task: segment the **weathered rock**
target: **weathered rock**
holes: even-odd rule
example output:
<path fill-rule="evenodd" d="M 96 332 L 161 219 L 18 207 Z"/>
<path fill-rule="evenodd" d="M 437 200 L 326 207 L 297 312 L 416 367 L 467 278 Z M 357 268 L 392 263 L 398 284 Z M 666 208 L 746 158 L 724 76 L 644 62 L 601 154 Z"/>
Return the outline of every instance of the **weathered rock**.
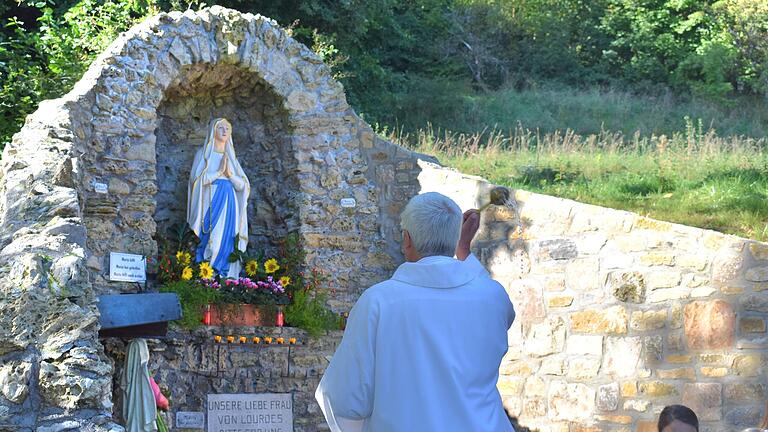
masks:
<path fill-rule="evenodd" d="M 670 288 L 678 286 L 682 280 L 682 274 L 678 271 L 655 271 L 647 274 L 645 278 L 649 289 L 654 290 L 662 288 Z"/>
<path fill-rule="evenodd" d="M 736 316 L 731 305 L 723 300 L 714 300 L 709 302 L 693 302 L 686 305 L 684 315 L 685 334 L 688 346 L 695 349 L 719 349 L 728 347 L 733 345 Z"/>
<path fill-rule="evenodd" d="M 741 376 L 754 377 L 760 374 L 764 367 L 764 362 L 763 357 L 759 354 L 744 354 L 736 356 L 733 360 L 733 367 L 735 374 Z"/>
<path fill-rule="evenodd" d="M 762 318 L 752 317 L 748 317 L 746 318 L 742 318 L 739 323 L 740 331 L 743 333 L 766 333 L 766 326 L 765 322 Z"/>
<path fill-rule="evenodd" d="M 734 404 L 747 403 L 764 400 L 767 394 L 766 387 L 763 383 L 729 383 L 725 385 L 725 402 Z"/>
<path fill-rule="evenodd" d="M 601 411 L 614 411 L 618 409 L 620 395 L 618 383 L 615 382 L 607 385 L 600 386 L 597 393 L 597 408 Z"/>
<path fill-rule="evenodd" d="M 598 357 L 602 355 L 603 349 L 603 336 L 579 335 L 574 334 L 568 337 L 567 344 L 567 353 L 570 356 L 585 355 L 597 356 Z"/>
<path fill-rule="evenodd" d="M 764 406 L 754 406 L 752 407 L 737 407 L 730 410 L 725 414 L 725 419 L 728 425 L 738 430 L 750 428 L 757 424 L 759 424 L 763 416 Z"/>
<path fill-rule="evenodd" d="M 664 328 L 667 320 L 667 310 L 650 310 L 648 311 L 636 311 L 632 313 L 630 320 L 630 329 L 638 331 L 646 331 Z"/>
<path fill-rule="evenodd" d="M 762 294 L 749 294 L 744 296 L 740 299 L 741 307 L 748 311 L 760 312 L 764 313 L 768 312 L 768 295 Z"/>
<path fill-rule="evenodd" d="M 32 363 L 25 361 L 11 361 L 4 365 L 0 366 L 0 392 L 7 400 L 20 405 L 26 398 L 29 392 L 29 381 L 32 370 Z"/>
<path fill-rule="evenodd" d="M 646 396 L 651 397 L 664 397 L 668 396 L 677 395 L 678 393 L 677 389 L 674 385 L 665 383 L 660 381 L 651 381 L 647 382 L 643 382 L 639 384 L 639 393 Z"/>
<path fill-rule="evenodd" d="M 585 292 L 599 289 L 600 285 L 599 276 L 599 261 L 595 258 L 583 258 L 572 261 L 567 264 L 565 272 L 566 288 L 578 291 Z"/>
<path fill-rule="evenodd" d="M 535 356 L 543 356 L 562 351 L 564 347 L 566 330 L 564 320 L 558 317 L 544 319 L 542 323 L 533 324 L 525 341 L 525 352 L 530 355 Z"/>
<path fill-rule="evenodd" d="M 634 271 L 614 271 L 609 274 L 606 287 L 619 301 L 631 303 L 643 303 L 645 300 L 645 281 L 642 273 Z"/>
<path fill-rule="evenodd" d="M 700 421 L 716 421 L 721 419 L 722 415 L 722 385 L 718 383 L 686 383 L 683 388 L 682 403 L 690 408 L 696 413 Z"/>
<path fill-rule="evenodd" d="M 548 396 L 549 419 L 557 421 L 559 420 L 568 421 L 580 421 L 587 420 L 591 415 L 595 408 L 595 391 L 589 387 L 583 384 L 571 384 L 564 381 L 553 381 L 550 385 Z"/>
<path fill-rule="evenodd" d="M 543 290 L 541 284 L 535 280 L 527 279 L 518 280 L 516 279 L 506 283 L 507 287 L 507 291 L 514 305 L 518 318 L 524 322 L 532 322 L 539 321 L 545 317 L 546 313 L 543 300 Z"/>
<path fill-rule="evenodd" d="M 745 275 L 745 279 L 752 282 L 764 282 L 768 281 L 768 266 L 762 266 L 758 267 L 752 268 L 748 270 Z"/>
<path fill-rule="evenodd" d="M 564 260 L 573 259 L 578 256 L 578 249 L 576 243 L 569 239 L 552 239 L 540 242 L 536 245 L 537 253 L 537 258 L 540 260 Z"/>
<path fill-rule="evenodd" d="M 639 337 L 607 337 L 605 340 L 605 349 L 602 368 L 602 372 L 607 375 L 623 378 L 635 375 L 640 366 L 640 357 L 642 349 L 642 339 Z"/>
<path fill-rule="evenodd" d="M 727 287 L 738 281 L 738 277 L 743 270 L 743 258 L 741 252 L 729 247 L 725 247 L 718 252 L 713 261 L 712 266 L 711 279 L 715 288 L 720 288 Z"/>
<path fill-rule="evenodd" d="M 603 310 L 591 309 L 578 312 L 571 314 L 571 330 L 575 332 L 586 333 L 623 334 L 627 333 L 627 313 L 623 306 L 614 306 Z"/>

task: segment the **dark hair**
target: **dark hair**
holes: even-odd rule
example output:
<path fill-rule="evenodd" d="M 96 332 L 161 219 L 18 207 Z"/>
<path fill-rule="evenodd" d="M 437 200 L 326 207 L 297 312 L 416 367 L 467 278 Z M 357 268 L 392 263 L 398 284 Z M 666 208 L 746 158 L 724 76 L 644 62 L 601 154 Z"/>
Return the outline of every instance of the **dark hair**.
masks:
<path fill-rule="evenodd" d="M 658 422 L 658 431 L 661 432 L 667 426 L 677 420 L 681 422 L 695 427 L 697 432 L 699 431 L 699 424 L 698 419 L 693 410 L 683 405 L 668 405 L 661 411 Z"/>

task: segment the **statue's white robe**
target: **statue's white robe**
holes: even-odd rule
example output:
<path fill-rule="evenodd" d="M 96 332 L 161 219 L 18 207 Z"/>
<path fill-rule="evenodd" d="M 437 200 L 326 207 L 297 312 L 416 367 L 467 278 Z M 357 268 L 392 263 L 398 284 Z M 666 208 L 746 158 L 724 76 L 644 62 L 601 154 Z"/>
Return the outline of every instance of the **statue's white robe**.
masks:
<path fill-rule="evenodd" d="M 476 258 L 471 254 L 464 262 L 448 257 L 427 257 L 415 263 L 404 263 L 397 269 L 392 278 L 367 289 L 352 309 L 343 338 L 316 391 L 316 397 L 332 432 L 368 431 L 373 432 L 513 432 L 496 387 L 500 362 L 508 347 L 507 332 L 515 317 L 514 309 L 503 287 L 491 278 Z"/>
<path fill-rule="evenodd" d="M 213 149 L 213 141 L 211 137 L 208 143 L 201 149 L 197 151 L 194 158 L 188 186 L 187 221 L 194 234 L 201 238 L 202 229 L 213 230 L 206 248 L 205 260 L 212 261 L 219 255 L 224 223 L 225 211 L 213 227 L 203 227 L 204 217 L 215 191 L 212 182 L 221 177 L 217 175 L 222 157 L 226 157 L 233 173 L 232 177 L 226 179 L 231 182 L 235 191 L 236 207 L 236 227 L 235 232 L 239 237 L 234 246 L 241 251 L 245 251 L 248 243 L 248 229 L 247 206 L 250 193 L 250 183 L 237 159 L 230 139 L 223 155 L 216 153 Z M 241 262 L 231 262 L 228 272 L 224 277 L 238 278 L 241 268 Z M 228 258 L 232 251 L 227 251 Z"/>

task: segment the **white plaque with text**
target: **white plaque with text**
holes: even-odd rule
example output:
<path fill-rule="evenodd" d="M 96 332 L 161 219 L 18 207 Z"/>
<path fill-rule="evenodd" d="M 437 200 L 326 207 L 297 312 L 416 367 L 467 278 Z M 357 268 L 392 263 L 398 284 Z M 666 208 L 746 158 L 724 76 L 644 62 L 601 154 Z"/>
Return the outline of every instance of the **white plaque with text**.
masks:
<path fill-rule="evenodd" d="M 353 208 L 356 206 L 356 202 L 355 198 L 341 198 L 340 203 L 342 208 Z"/>
<path fill-rule="evenodd" d="M 142 282 L 146 281 L 146 262 L 143 256 L 133 254 L 110 252 L 110 281 L 138 282 Z"/>
<path fill-rule="evenodd" d="M 203 412 L 196 412 L 180 411 L 176 413 L 176 419 L 175 428 L 194 429 L 205 429 L 205 416 Z"/>
<path fill-rule="evenodd" d="M 264 393 L 262 394 L 208 394 L 207 404 L 208 432 L 293 432 L 292 395 L 287 393 Z"/>
<path fill-rule="evenodd" d="M 94 191 L 97 193 L 103 194 L 107 194 L 108 192 L 108 185 L 104 183 L 96 182 L 93 183 Z"/>

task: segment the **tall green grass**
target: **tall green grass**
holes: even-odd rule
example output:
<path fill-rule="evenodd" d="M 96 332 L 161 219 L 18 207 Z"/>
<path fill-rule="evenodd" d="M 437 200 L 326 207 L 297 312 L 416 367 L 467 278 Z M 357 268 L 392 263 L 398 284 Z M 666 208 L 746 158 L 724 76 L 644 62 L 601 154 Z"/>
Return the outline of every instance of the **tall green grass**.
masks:
<path fill-rule="evenodd" d="M 547 84 L 538 88 L 522 90 L 504 89 L 491 92 L 475 92 L 453 83 L 453 87 L 425 88 L 419 92 L 403 96 L 397 112 L 397 130 L 415 131 L 429 123 L 438 128 L 450 128 L 453 132 L 470 133 L 488 128 L 509 132 L 522 125 L 543 133 L 550 133 L 567 128 L 581 135 L 600 134 L 606 131 L 619 132 L 627 136 L 638 133 L 642 136 L 666 134 L 670 136 L 684 128 L 687 121 L 692 121 L 705 130 L 714 130 L 721 136 L 744 136 L 758 138 L 768 136 L 768 99 L 743 96 L 720 104 L 675 96 L 670 93 L 655 95 L 641 95 L 616 89 L 589 88 L 583 89 Z"/>
<path fill-rule="evenodd" d="M 409 134 L 390 134 L 391 139 L 415 150 L 437 156 L 441 162 L 464 172 L 482 176 L 497 184 L 576 200 L 582 202 L 635 212 L 655 218 L 760 240 L 768 240 L 768 154 L 764 149 L 767 143 L 764 138 L 722 137 L 689 122 L 686 130 L 670 135 L 642 135 L 637 133 L 630 137 L 617 133 L 602 132 L 598 134 L 581 135 L 569 130 L 544 134 L 519 127 L 508 134 L 492 131 L 470 134 L 459 134 L 428 128 Z"/>

